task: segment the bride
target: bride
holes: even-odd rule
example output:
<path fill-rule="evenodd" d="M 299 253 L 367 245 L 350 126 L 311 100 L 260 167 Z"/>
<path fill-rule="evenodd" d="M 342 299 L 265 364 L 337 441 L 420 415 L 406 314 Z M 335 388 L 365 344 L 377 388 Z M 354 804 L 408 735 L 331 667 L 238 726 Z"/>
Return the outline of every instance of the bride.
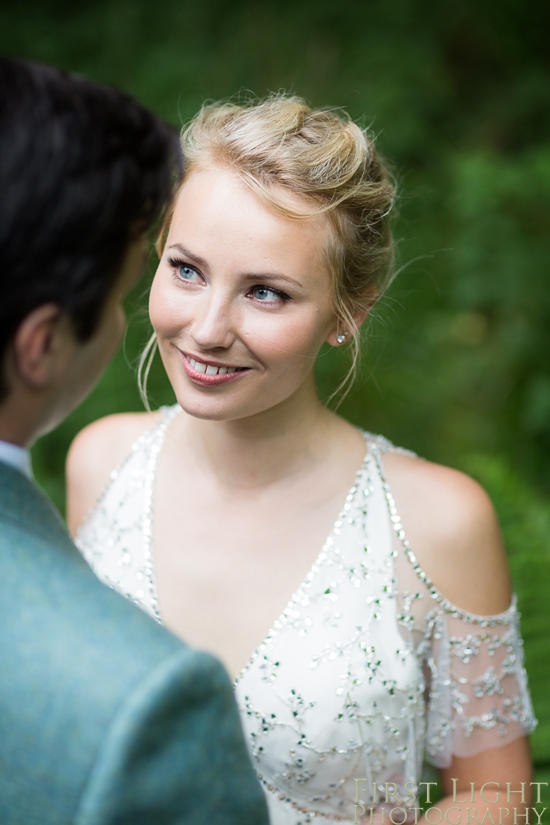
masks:
<path fill-rule="evenodd" d="M 204 108 L 182 135 L 187 172 L 158 246 L 161 258 L 149 299 L 155 340 L 179 404 L 153 413 L 113 415 L 89 426 L 75 440 L 68 460 L 69 520 L 81 550 L 97 574 L 189 643 L 216 653 L 232 675 L 250 753 L 267 796 L 273 825 L 298 825 L 314 818 L 347 822 L 419 819 L 418 789 L 424 757 L 440 770 L 444 798 L 436 806 L 450 821 L 469 816 L 506 823 L 529 803 L 530 765 L 526 735 L 535 727 L 523 668 L 516 609 L 496 517 L 486 494 L 467 476 L 421 459 L 349 424 L 320 402 L 314 382 L 314 362 L 323 343 L 350 347 L 356 359 L 359 328 L 388 282 L 393 257 L 389 220 L 394 192 L 370 136 L 337 112 L 312 110 L 299 98 L 280 95 L 246 106 L 226 104 Z"/>

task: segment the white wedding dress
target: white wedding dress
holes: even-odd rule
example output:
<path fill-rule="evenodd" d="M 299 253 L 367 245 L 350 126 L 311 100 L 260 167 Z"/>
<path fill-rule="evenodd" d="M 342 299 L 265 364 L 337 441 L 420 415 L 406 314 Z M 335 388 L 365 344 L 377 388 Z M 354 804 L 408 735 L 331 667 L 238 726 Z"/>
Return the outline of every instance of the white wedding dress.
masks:
<path fill-rule="evenodd" d="M 527 688 L 515 602 L 505 613 L 487 617 L 474 616 L 454 606 L 434 587 L 410 549 L 383 472 L 382 453 L 397 449 L 383 438 L 365 434 L 367 453 L 338 517 L 311 570 L 235 682 L 235 692 L 251 757 L 266 794 L 272 825 L 304 825 L 313 819 L 354 823 L 357 793 L 367 813 L 385 800 L 386 783 L 395 783 L 397 796 L 388 796 L 389 807 L 415 807 L 410 790 L 418 785 L 423 758 L 440 767 L 448 766 L 453 755 L 466 756 L 510 742 L 536 726 Z M 137 440 L 125 462 L 116 470 L 77 534 L 77 544 L 97 575 L 161 622 L 156 591 L 153 542 L 155 470 L 169 424 L 181 408 L 165 408 L 161 422 Z M 406 814 L 394 813 L 397 822 Z"/>

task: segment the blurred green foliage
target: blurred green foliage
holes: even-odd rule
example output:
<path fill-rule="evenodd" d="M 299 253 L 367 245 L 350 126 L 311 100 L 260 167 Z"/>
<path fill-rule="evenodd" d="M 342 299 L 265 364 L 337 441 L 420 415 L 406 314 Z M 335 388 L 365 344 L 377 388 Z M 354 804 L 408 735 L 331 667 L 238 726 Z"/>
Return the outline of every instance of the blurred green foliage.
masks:
<path fill-rule="evenodd" d="M 48 62 L 124 88 L 177 125 L 192 116 L 204 100 L 228 97 L 247 89 L 260 96 L 282 88 L 303 95 L 315 105 L 342 106 L 377 133 L 380 148 L 392 162 L 402 190 L 396 232 L 401 273 L 371 317 L 366 329 L 363 379 L 342 403 L 341 412 L 359 425 L 377 431 L 431 459 L 458 466 L 477 477 L 493 496 L 503 525 L 523 618 L 527 661 L 540 725 L 533 742 L 540 778 L 550 773 L 550 704 L 547 698 L 550 616 L 546 607 L 550 573 L 550 504 L 550 292 L 548 288 L 550 189 L 550 90 L 549 5 L 541 0 L 467 0 L 450 4 L 432 0 L 365 0 L 338 4 L 331 0 L 289 0 L 260 4 L 247 0 L 79 0 L 3 0 L 0 10 L 0 51 Z M 84 424 L 107 413 L 141 408 L 132 370 L 148 333 L 145 280 L 129 301 L 130 325 L 125 345 L 90 398 L 61 427 L 34 447 L 36 476 L 61 507 L 63 500 L 63 461 L 70 439 Z M 321 392 L 328 397 L 346 366 L 344 353 L 324 351 L 317 367 Z M 158 363 L 151 377 L 152 398 L 157 405 L 174 399 Z"/>

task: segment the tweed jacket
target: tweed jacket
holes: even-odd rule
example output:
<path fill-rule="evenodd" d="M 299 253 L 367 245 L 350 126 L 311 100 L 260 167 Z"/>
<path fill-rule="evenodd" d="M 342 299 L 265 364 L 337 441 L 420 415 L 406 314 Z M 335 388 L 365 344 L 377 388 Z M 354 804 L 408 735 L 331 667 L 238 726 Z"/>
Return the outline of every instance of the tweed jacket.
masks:
<path fill-rule="evenodd" d="M 77 551 L 56 511 L 36 486 L 14 468 L 0 462 L 0 824 L 7 825 L 207 825 L 268 825 L 264 799 L 247 755 L 229 677 L 215 658 L 187 647 L 131 603 L 99 582 Z"/>

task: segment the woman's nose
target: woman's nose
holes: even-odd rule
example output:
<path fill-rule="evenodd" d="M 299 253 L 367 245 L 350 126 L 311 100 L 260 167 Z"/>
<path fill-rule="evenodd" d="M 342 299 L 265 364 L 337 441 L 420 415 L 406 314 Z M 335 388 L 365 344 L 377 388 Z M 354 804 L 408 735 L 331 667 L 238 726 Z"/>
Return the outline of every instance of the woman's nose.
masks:
<path fill-rule="evenodd" d="M 220 296 L 210 294 L 205 294 L 197 307 L 197 313 L 193 321 L 190 332 L 191 336 L 201 349 L 228 348 L 233 343 L 235 335 L 232 317 L 233 314 L 227 300 Z"/>

